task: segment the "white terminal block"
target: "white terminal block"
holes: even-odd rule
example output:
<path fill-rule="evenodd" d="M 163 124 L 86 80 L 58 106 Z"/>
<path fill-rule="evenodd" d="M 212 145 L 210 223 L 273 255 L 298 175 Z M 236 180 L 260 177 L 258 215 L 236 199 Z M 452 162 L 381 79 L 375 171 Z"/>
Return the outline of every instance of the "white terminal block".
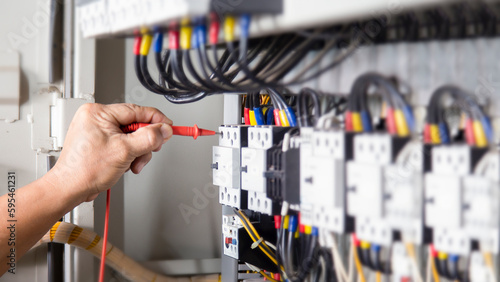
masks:
<path fill-rule="evenodd" d="M 460 177 L 439 175 L 432 173 L 425 174 L 425 218 L 426 224 L 430 227 L 452 228 L 456 229 L 462 227 L 463 222 L 462 218 L 463 200 L 463 191 Z"/>
<path fill-rule="evenodd" d="M 385 167 L 384 172 L 385 193 L 384 209 L 386 212 L 388 222 L 394 230 L 401 231 L 405 241 L 417 244 L 423 244 L 424 226 L 423 210 L 424 187 L 423 188 L 424 148 L 422 142 L 418 141 L 412 141 L 405 146 L 399 154 L 395 164 Z"/>
<path fill-rule="evenodd" d="M 480 176 L 469 176 L 463 178 L 464 200 L 464 204 L 463 217 L 465 229 L 467 233 L 471 238 L 479 241 L 482 251 L 486 251 L 491 253 L 498 254 L 499 250 L 499 224 L 500 218 L 499 214 L 500 192 L 500 187 L 499 183 Z"/>
<path fill-rule="evenodd" d="M 424 223 L 423 212 L 423 199 L 424 195 L 423 182 L 423 176 L 422 172 L 410 170 L 405 171 L 402 166 L 393 165 L 385 168 L 384 173 L 386 198 L 384 204 L 387 220 L 393 229 L 401 231 L 406 241 L 418 244 L 422 244 Z"/>
<path fill-rule="evenodd" d="M 392 160 L 392 148 L 393 144 L 391 135 L 382 133 L 372 133 L 370 134 L 359 134 L 354 137 L 354 161 L 362 163 L 382 165 L 387 165 L 391 164 Z"/>
<path fill-rule="evenodd" d="M 439 175 L 428 173 L 425 177 L 425 217 L 426 225 L 433 228 L 433 241 L 434 245 L 437 250 L 458 255 L 467 255 L 471 250 L 471 242 L 470 237 L 465 231 L 463 224 L 463 215 L 464 201 L 462 178 L 449 175 Z"/>
<path fill-rule="evenodd" d="M 467 145 L 448 145 L 444 146 L 440 146 L 432 148 L 432 172 L 436 174 L 445 175 L 450 175 L 455 177 L 460 176 L 465 176 L 470 174 L 471 170 L 472 159 L 471 152 L 471 147 Z"/>
<path fill-rule="evenodd" d="M 231 257 L 235 259 L 239 259 L 239 252 L 238 254 L 239 243 L 238 230 L 243 227 L 238 217 L 234 215 L 223 215 L 222 222 L 223 220 L 222 228 L 223 250 L 224 255 Z M 231 239 L 231 243 L 227 241 L 228 238 Z"/>
<path fill-rule="evenodd" d="M 384 214 L 383 207 L 384 188 L 383 167 L 378 165 L 368 164 L 349 161 L 347 164 L 347 198 L 348 214 L 356 217 L 361 216 L 378 218 L 382 218 Z"/>
<path fill-rule="evenodd" d="M 339 233 L 345 232 L 346 219 L 345 198 L 345 135 L 343 131 L 315 131 L 312 135 L 312 157 L 308 159 L 308 171 L 310 174 L 301 175 L 301 182 L 310 187 L 311 199 L 314 215 L 313 222 L 315 226 Z"/>
<path fill-rule="evenodd" d="M 248 209 L 270 215 L 273 209 L 272 200 L 268 198 L 266 189 L 267 185 L 267 180 L 264 176 L 264 174 L 267 170 L 267 150 L 273 146 L 273 126 L 257 126 L 248 128 L 248 147 L 242 148 L 241 155 L 241 171 L 242 189 L 248 191 Z"/>
<path fill-rule="evenodd" d="M 227 205 L 232 207 L 241 208 L 241 193 L 240 158 L 241 146 L 246 144 L 246 137 L 241 126 L 233 125 L 219 127 L 219 146 L 213 146 L 213 153 L 212 167 L 213 177 L 213 184 L 219 186 L 219 202 L 224 205 Z"/>

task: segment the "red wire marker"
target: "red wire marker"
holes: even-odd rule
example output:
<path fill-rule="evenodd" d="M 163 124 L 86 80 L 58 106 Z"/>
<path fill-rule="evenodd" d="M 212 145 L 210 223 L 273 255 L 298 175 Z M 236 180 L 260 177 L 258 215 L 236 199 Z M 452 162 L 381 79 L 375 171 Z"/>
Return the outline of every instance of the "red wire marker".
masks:
<path fill-rule="evenodd" d="M 215 135 L 216 133 L 217 132 L 205 129 L 201 129 L 196 125 L 192 126 L 194 127 L 182 126 L 171 126 L 173 130 L 173 135 L 188 136 L 192 136 L 194 140 L 195 139 L 197 139 L 199 135 L 200 136 L 206 136 Z M 134 123 L 124 126 L 120 127 L 124 133 L 130 133 L 134 132 L 140 128 L 143 127 L 150 125 L 149 123 Z"/>

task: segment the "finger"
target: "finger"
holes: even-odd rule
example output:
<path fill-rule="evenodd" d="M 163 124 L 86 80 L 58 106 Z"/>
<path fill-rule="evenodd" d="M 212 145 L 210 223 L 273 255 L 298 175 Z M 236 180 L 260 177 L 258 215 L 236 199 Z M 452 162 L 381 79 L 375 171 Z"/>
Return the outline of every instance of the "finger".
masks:
<path fill-rule="evenodd" d="M 171 125 L 172 121 L 163 114 L 162 112 L 155 108 L 149 107 L 144 107 L 133 104 L 112 104 L 106 106 L 107 111 L 114 117 L 118 125 L 126 125 L 130 124 L 134 122 L 151 123 L 165 123 Z"/>
<path fill-rule="evenodd" d="M 152 153 L 150 152 L 137 158 L 132 162 L 131 167 L 132 172 L 136 174 L 139 174 L 145 166 L 152 158 Z"/>
<path fill-rule="evenodd" d="M 157 152 L 161 150 L 163 144 L 161 145 L 157 148 L 153 150 L 153 152 Z"/>
<path fill-rule="evenodd" d="M 130 134 L 124 134 L 120 135 L 124 140 L 126 144 L 128 150 L 132 156 L 132 157 L 136 158 L 151 152 L 167 141 L 172 135 L 172 129 L 168 124 L 163 123 L 161 124 L 152 124 L 148 126 L 141 128 L 134 132 Z"/>

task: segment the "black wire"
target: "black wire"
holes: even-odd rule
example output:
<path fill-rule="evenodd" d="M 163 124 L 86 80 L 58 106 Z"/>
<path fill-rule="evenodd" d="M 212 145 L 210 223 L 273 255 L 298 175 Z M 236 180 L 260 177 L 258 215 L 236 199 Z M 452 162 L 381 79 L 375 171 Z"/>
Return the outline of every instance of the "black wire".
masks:
<path fill-rule="evenodd" d="M 173 71 L 173 72 L 177 78 L 184 86 L 193 91 L 200 92 L 204 91 L 206 90 L 201 87 L 196 85 L 189 81 L 189 80 L 186 76 L 184 70 L 182 66 L 182 52 L 178 52 L 178 50 L 174 49 L 172 49 L 170 58 Z"/>
<path fill-rule="evenodd" d="M 170 60 L 170 56 L 173 54 L 167 48 L 167 52 L 163 53 L 163 59 L 160 54 L 161 53 L 155 53 L 155 59 L 158 70 L 161 77 L 161 78 L 167 82 L 169 87 L 173 87 L 182 90 L 189 90 L 188 88 L 183 85 L 179 83 L 173 78 L 173 74 L 171 65 Z M 162 82 L 161 79 L 160 82 Z"/>
<path fill-rule="evenodd" d="M 188 70 L 195 80 L 204 87 L 211 90 L 215 92 L 220 92 L 224 90 L 225 89 L 222 89 L 217 85 L 210 79 L 202 79 L 201 77 L 195 69 L 192 62 L 190 50 L 183 50 L 183 54 L 184 60 Z M 205 68 L 204 67 L 201 61 L 199 62 L 202 64 L 202 68 Z"/>
<path fill-rule="evenodd" d="M 297 107 L 299 119 L 299 126 L 303 126 L 308 127 L 316 124 L 321 115 L 321 109 L 319 99 L 319 94 L 315 91 L 309 88 L 303 88 L 300 92 L 297 103 Z M 312 99 L 313 104 L 313 108 L 314 120 L 311 120 L 311 117 L 309 115 L 309 103 L 308 98 Z"/>

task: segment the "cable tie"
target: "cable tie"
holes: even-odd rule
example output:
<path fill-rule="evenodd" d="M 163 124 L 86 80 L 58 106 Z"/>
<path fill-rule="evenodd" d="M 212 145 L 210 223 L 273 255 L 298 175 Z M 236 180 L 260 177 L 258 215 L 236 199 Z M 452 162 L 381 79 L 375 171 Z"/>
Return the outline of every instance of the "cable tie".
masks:
<path fill-rule="evenodd" d="M 252 242 L 251 249 L 255 249 L 256 248 L 262 243 L 263 239 L 263 237 L 260 237 L 258 240 L 253 243 Z"/>

